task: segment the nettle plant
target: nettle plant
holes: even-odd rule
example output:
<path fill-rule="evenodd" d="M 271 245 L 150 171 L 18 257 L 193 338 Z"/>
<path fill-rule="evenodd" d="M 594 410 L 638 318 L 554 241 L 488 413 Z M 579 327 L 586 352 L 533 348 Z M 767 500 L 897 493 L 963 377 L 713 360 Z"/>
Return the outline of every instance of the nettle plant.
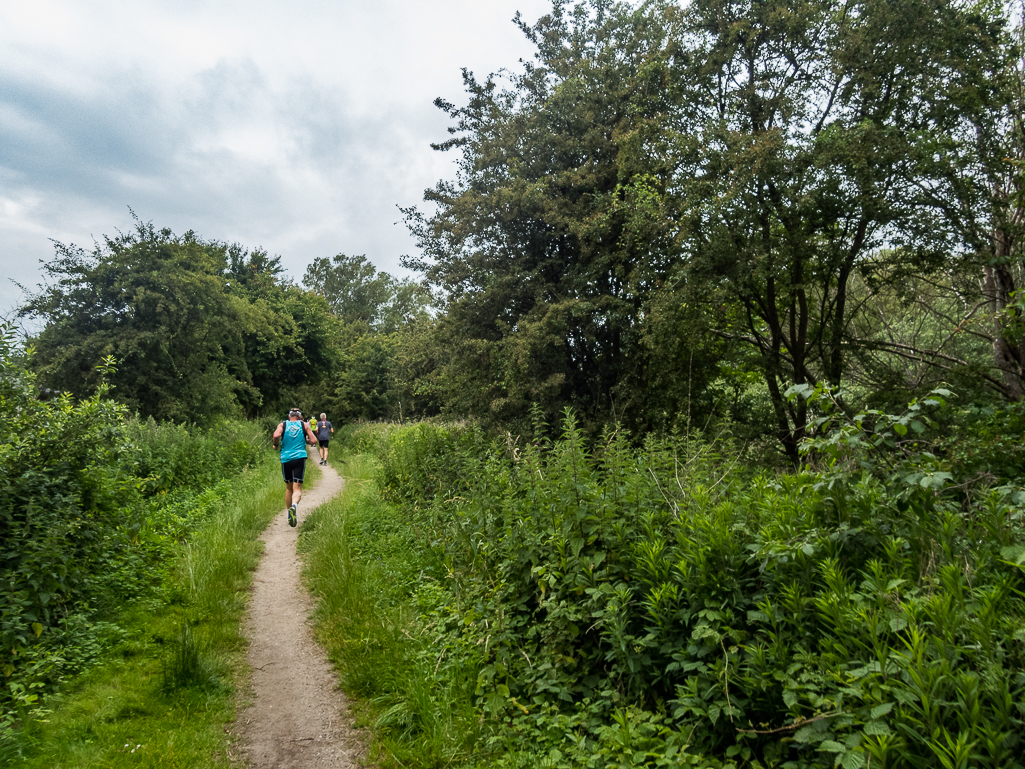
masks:
<path fill-rule="evenodd" d="M 458 451 L 447 457 L 464 487 L 412 503 L 414 522 L 423 528 L 441 568 L 431 593 L 429 626 L 453 671 L 478 670 L 477 704 L 495 723 L 507 766 L 543 759 L 553 766 L 658 766 L 700 755 L 699 765 L 818 767 L 1016 766 L 1022 747 L 1025 668 L 1022 572 L 1015 562 L 1023 540 L 1023 492 L 1008 487 L 963 491 L 922 439 L 947 395 L 939 393 L 901 415 L 867 414 L 859 421 L 827 414 L 806 449 L 824 469 L 772 476 L 745 466 L 730 443 L 686 436 L 651 439 L 640 449 L 612 429 L 592 448 L 567 414 L 559 440 L 499 447 L 480 457 Z M 399 484 L 405 472 L 397 466 L 391 477 Z"/>

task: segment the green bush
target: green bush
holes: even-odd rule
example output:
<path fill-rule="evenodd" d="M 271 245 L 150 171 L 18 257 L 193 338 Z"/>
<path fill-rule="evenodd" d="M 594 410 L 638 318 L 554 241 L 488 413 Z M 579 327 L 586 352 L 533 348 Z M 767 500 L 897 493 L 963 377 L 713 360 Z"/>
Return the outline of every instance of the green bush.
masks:
<path fill-rule="evenodd" d="M 419 546 L 420 579 L 406 586 L 419 610 L 418 633 L 429 637 L 438 677 L 455 679 L 476 670 L 475 703 L 494 729 L 480 762 L 510 766 L 661 766 L 671 762 L 712 765 L 814 767 L 1021 766 L 1025 728 L 1025 605 L 1025 492 L 1015 487 L 963 486 L 920 438 L 930 425 L 930 400 L 899 416 L 872 414 L 843 425 L 827 419 L 810 451 L 822 457 L 820 471 L 770 475 L 742 469 L 735 448 L 686 436 L 651 439 L 639 450 L 621 433 L 610 433 L 591 451 L 569 415 L 558 441 L 482 451 L 479 438 L 442 426 L 420 425 L 391 430 L 379 444 L 387 499 L 404 504 L 403 515 Z"/>
<path fill-rule="evenodd" d="M 230 487 L 224 480 L 258 459 L 261 441 L 252 424 L 218 423 L 208 429 L 132 421 L 123 408 L 109 399 L 107 386 L 79 403 L 66 394 L 43 401 L 9 327 L 0 332 L 0 489 L 0 635 L 0 667 L 5 681 L 0 691 L 0 737 L 41 706 L 41 698 L 96 659 L 103 647 L 117 639 L 117 627 L 103 620 L 129 602 L 155 594 L 164 583 L 171 550 L 220 505 Z"/>
<path fill-rule="evenodd" d="M 0 336 L 0 488 L 5 489 L 0 500 L 0 668 L 9 681 L 26 660 L 25 652 L 47 628 L 60 622 L 91 590 L 94 575 L 103 561 L 127 545 L 126 533 L 119 526 L 121 505 L 134 503 L 137 494 L 122 462 L 124 410 L 105 398 L 106 389 L 78 404 L 67 395 L 45 402 L 38 400 L 33 378 L 16 359 L 12 333 L 7 328 Z"/>

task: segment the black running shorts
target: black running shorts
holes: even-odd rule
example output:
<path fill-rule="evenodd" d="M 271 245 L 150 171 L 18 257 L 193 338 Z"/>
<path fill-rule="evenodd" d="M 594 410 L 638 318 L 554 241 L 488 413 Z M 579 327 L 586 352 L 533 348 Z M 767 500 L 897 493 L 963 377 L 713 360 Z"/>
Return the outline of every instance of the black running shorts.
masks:
<path fill-rule="evenodd" d="M 329 444 L 329 439 L 323 439 L 325 440 L 320 440 L 318 441 L 320 449 L 321 448 L 328 448 Z"/>
<path fill-rule="evenodd" d="M 283 477 L 286 483 L 303 483 L 306 459 L 307 458 L 302 457 L 294 459 L 281 463 Z"/>

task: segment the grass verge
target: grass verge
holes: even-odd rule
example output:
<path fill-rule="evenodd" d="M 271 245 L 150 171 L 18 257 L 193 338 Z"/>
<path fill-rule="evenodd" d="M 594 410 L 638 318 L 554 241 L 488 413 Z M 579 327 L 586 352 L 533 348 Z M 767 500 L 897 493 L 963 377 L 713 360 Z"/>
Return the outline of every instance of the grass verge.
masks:
<path fill-rule="evenodd" d="M 428 549 L 420 547 L 417 533 L 400 511 L 383 501 L 375 479 L 379 467 L 376 458 L 366 454 L 344 455 L 346 484 L 342 495 L 316 510 L 301 526 L 299 544 L 306 561 L 304 579 L 318 600 L 314 629 L 339 673 L 343 689 L 354 699 L 359 725 L 372 727 L 371 760 L 381 766 L 451 767 L 465 763 L 480 728 L 479 718 L 470 705 L 475 679 L 439 678 L 439 650 L 428 643 L 429 630 L 420 619 L 436 580 Z"/>
<path fill-rule="evenodd" d="M 257 538 L 282 506 L 280 468 L 268 453 L 267 461 L 233 481 L 217 511 L 179 546 L 162 597 L 129 605 L 104 631 L 116 637 L 103 660 L 50 701 L 50 715 L 27 726 L 18 746 L 21 755 L 6 757 L 27 768 L 88 769 L 95 767 L 229 767 L 232 756 L 228 725 L 235 716 L 237 683 L 244 670 L 245 641 L 240 627 L 253 571 L 263 549 Z"/>

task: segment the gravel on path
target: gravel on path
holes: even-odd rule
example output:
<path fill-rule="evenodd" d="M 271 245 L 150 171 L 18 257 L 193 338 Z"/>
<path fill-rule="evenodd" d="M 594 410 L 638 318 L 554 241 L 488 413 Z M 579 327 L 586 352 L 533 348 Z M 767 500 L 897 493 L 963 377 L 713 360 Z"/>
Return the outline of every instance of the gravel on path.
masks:
<path fill-rule="evenodd" d="M 246 634 L 250 641 L 248 658 L 252 671 L 252 704 L 241 714 L 236 727 L 240 746 L 255 769 L 341 768 L 358 767 L 365 750 L 349 717 L 346 697 L 338 690 L 336 678 L 323 649 L 313 640 L 309 618 L 314 603 L 299 581 L 301 563 L 296 551 L 297 529 L 288 526 L 284 508 L 263 534 L 267 549 L 255 574 L 254 588 L 247 615 Z M 319 505 L 339 494 L 345 482 L 330 465 L 321 467 L 322 477 L 315 487 L 305 490 L 298 506 L 299 522 Z"/>

